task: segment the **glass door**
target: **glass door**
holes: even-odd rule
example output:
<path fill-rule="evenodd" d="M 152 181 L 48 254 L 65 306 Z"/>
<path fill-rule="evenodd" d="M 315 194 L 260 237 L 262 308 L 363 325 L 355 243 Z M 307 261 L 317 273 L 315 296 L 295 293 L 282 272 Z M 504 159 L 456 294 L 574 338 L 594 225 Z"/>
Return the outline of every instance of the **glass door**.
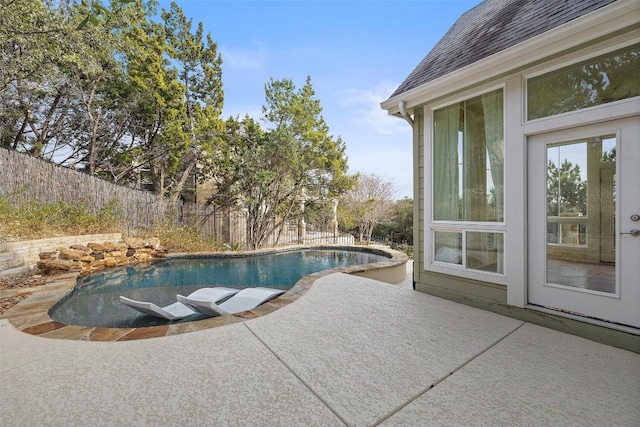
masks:
<path fill-rule="evenodd" d="M 636 218 L 640 213 L 640 167 L 640 126 L 637 119 L 625 119 L 612 124 L 593 125 L 531 137 L 528 142 L 529 182 L 529 255 L 528 295 L 529 303 L 555 310 L 640 328 L 640 251 L 640 230 L 640 217 Z"/>

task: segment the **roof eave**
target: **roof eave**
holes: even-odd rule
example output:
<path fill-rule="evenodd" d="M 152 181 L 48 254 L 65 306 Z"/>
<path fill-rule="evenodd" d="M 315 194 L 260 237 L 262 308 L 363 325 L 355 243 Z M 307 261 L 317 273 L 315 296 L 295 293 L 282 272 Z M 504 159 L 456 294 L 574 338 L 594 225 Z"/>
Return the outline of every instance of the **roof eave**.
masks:
<path fill-rule="evenodd" d="M 527 65 L 607 35 L 640 24 L 640 2 L 624 0 L 620 0 L 602 8 L 497 53 L 415 88 L 388 99 L 380 104 L 382 109 L 387 110 L 389 115 L 400 115 L 399 103 L 403 101 L 407 110 L 460 89 L 460 82 L 464 82 L 464 87 L 469 87 L 502 75 L 509 71 L 522 68 Z"/>

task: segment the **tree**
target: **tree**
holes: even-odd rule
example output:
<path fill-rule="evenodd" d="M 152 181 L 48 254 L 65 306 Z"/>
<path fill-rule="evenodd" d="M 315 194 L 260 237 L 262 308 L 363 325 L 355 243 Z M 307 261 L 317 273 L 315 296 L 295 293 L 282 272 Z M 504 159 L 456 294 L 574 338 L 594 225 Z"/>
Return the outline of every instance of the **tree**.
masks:
<path fill-rule="evenodd" d="M 350 226 L 358 230 L 360 241 L 370 241 L 374 227 L 384 221 L 388 219 L 393 207 L 393 199 L 394 189 L 392 184 L 373 174 L 361 174 L 357 176 L 357 184 L 355 188 L 348 192 L 341 198 L 340 207 L 340 223 Z"/>
<path fill-rule="evenodd" d="M 90 80 L 98 74 L 103 79 L 104 61 L 107 56 L 98 54 L 110 45 L 112 38 L 104 23 L 87 31 L 74 31 L 74 25 L 81 9 L 67 2 L 49 4 L 39 1 L 27 0 L 23 2 L 7 2 L 3 25 L 5 29 L 2 57 L 3 62 L 2 93 L 5 109 L 2 114 L 5 125 L 3 145 L 15 149 L 21 149 L 39 157 L 51 159 L 61 150 L 65 150 L 68 157 L 75 157 L 79 151 L 75 143 L 81 140 L 87 129 L 98 131 L 94 125 L 84 129 L 78 129 L 87 121 L 81 116 L 86 113 L 95 118 L 91 108 L 76 95 L 87 87 L 80 84 L 80 80 Z M 17 118 L 12 124 L 8 117 Z M 93 101 L 98 97 L 88 97 Z"/>
<path fill-rule="evenodd" d="M 640 78 L 639 55 L 638 50 L 632 47 L 628 47 L 594 60 L 589 60 L 547 75 L 539 76 L 528 81 L 528 111 L 529 119 L 538 118 L 580 109 L 633 97 L 639 94 L 637 82 Z"/>
<path fill-rule="evenodd" d="M 551 161 L 548 162 L 547 181 L 547 216 L 561 216 L 565 214 L 576 214 L 587 215 L 587 180 L 582 181 L 580 166 L 571 162 L 567 159 L 564 159 L 559 167 Z"/>
<path fill-rule="evenodd" d="M 7 16 L 7 42 L 3 44 L 3 92 L 3 146 L 18 150 L 65 165 L 83 167 L 91 174 L 104 175 L 103 166 L 109 158 L 122 151 L 131 109 L 132 93 L 126 70 L 126 51 L 129 47 L 123 40 L 122 34 L 131 26 L 147 19 L 153 12 L 154 2 L 144 4 L 139 1 L 129 7 L 121 5 L 132 2 L 127 0 L 113 0 L 112 6 L 117 13 L 111 13 L 80 30 L 75 29 L 88 9 L 85 1 L 78 6 L 73 2 L 45 3 L 35 0 L 9 3 Z"/>
<path fill-rule="evenodd" d="M 177 70 L 170 66 L 167 54 L 166 34 L 163 25 L 147 20 L 141 20 L 123 35 L 123 40 L 129 47 L 127 51 L 127 71 L 135 102 L 130 108 L 130 120 L 128 130 L 131 143 L 109 166 L 114 181 L 126 180 L 133 181 L 138 188 L 142 181 L 151 182 L 154 192 L 159 195 L 164 195 L 168 192 L 167 188 L 172 188 L 175 177 L 172 171 L 179 171 L 178 160 L 171 154 L 178 151 L 175 146 L 182 146 L 186 136 L 180 125 L 176 125 L 184 115 L 184 86 L 178 81 Z"/>
<path fill-rule="evenodd" d="M 77 162 L 84 164 L 89 175 L 100 175 L 102 159 L 115 151 L 119 151 L 118 145 L 125 134 L 128 117 L 127 107 L 132 100 L 131 91 L 124 68 L 119 58 L 123 50 L 120 44 L 120 33 L 127 24 L 122 15 L 110 15 L 107 19 L 95 25 L 86 27 L 79 34 L 79 44 L 85 45 L 84 52 L 93 59 L 93 66 L 80 68 L 69 67 L 70 80 L 81 106 L 79 122 L 85 124 L 84 137 L 77 143 L 76 152 L 80 157 Z"/>
<path fill-rule="evenodd" d="M 84 28 L 87 24 L 98 25 L 101 17 L 105 17 L 111 14 L 110 10 L 104 6 L 101 0 L 81 0 L 81 5 L 87 9 L 84 19 L 80 22 L 76 28 L 76 30 L 80 30 Z M 137 0 L 115 0 L 114 3 L 126 4 L 133 2 Z"/>
<path fill-rule="evenodd" d="M 315 98 L 315 92 L 309 75 L 303 87 L 298 90 L 290 79 L 276 80 L 271 79 L 265 86 L 266 104 L 263 108 L 263 119 L 271 128 L 270 132 L 278 142 L 279 157 L 289 159 L 289 171 L 293 180 L 294 192 L 298 197 L 304 187 L 306 201 L 322 200 L 342 194 L 353 186 L 353 182 L 346 173 L 348 167 L 345 152 L 346 147 L 340 136 L 334 138 L 329 132 L 329 128 L 322 115 L 320 100 Z"/>
<path fill-rule="evenodd" d="M 334 139 L 329 133 L 329 129 L 321 114 L 322 109 L 308 77 L 305 85 L 298 90 L 291 80 L 270 80 L 265 86 L 266 103 L 263 109 L 263 120 L 269 125 L 269 130 L 263 130 L 258 123 L 248 117 L 241 120 L 230 118 L 225 125 L 224 147 L 215 159 L 216 171 L 213 175 L 219 192 L 211 199 L 219 204 L 240 203 L 248 212 L 247 236 L 249 249 L 259 248 L 271 234 L 282 228 L 282 224 L 301 215 L 301 201 L 315 202 L 334 198 L 348 189 L 352 181 L 346 174 L 347 166 L 344 143 L 339 137 Z"/>
<path fill-rule="evenodd" d="M 199 23 L 196 30 L 192 33 L 192 20 L 188 19 L 176 3 L 172 2 L 169 11 L 163 10 L 162 14 L 169 55 L 177 67 L 177 76 L 184 89 L 184 111 L 173 119 L 174 126 L 170 129 L 173 145 L 167 164 L 175 178 L 166 188 L 172 200 L 177 200 L 184 188 L 187 181 L 193 174 L 197 165 L 206 166 L 215 152 L 218 134 L 223 129 L 220 119 L 223 103 L 221 57 L 217 52 L 217 47 L 210 34 L 206 34 L 206 44 L 203 38 L 204 34 L 203 23 Z M 206 170 L 202 175 L 209 175 Z"/>
<path fill-rule="evenodd" d="M 137 0 L 111 0 L 108 6 L 101 0 L 72 0 L 59 2 L 35 0 L 0 0 L 3 12 L 0 17 L 0 145 L 90 173 L 120 183 L 152 182 L 156 193 L 168 196 L 175 200 L 182 194 L 187 181 L 194 177 L 197 167 L 205 168 L 199 175 L 204 176 L 210 155 L 215 149 L 221 125 L 219 117 L 222 108 L 221 61 L 210 35 L 204 35 L 202 24 L 192 32 L 191 23 L 174 3 L 163 15 L 163 24 L 153 22 L 158 2 Z"/>
<path fill-rule="evenodd" d="M 62 7 L 47 7 L 41 0 L 0 0 L 0 91 L 0 144 L 6 148 L 30 152 L 38 157 L 42 156 L 43 147 L 47 144 L 51 134 L 64 120 L 59 114 L 68 97 L 68 87 L 64 73 L 59 66 L 59 60 L 67 52 L 73 52 L 73 45 L 68 36 L 70 19 L 66 9 Z"/>
<path fill-rule="evenodd" d="M 394 243 L 402 243 L 413 244 L 413 199 L 405 197 L 403 199 L 392 202 L 392 206 L 390 210 L 388 219 L 375 226 L 373 234 L 377 236 L 383 236 L 387 237 Z"/>

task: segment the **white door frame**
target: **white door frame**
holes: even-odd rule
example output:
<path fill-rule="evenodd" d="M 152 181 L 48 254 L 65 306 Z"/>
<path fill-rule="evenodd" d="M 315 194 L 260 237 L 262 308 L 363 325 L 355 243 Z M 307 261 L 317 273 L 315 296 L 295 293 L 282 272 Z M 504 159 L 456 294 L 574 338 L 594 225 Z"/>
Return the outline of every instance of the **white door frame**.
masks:
<path fill-rule="evenodd" d="M 585 320 L 603 321 L 640 329 L 640 244 L 640 237 L 620 233 L 640 228 L 640 221 L 631 221 L 630 214 L 640 214 L 640 147 L 640 116 L 583 126 L 531 136 L 527 138 L 528 164 L 528 247 L 529 260 L 527 281 L 528 285 L 527 295 L 528 303 L 565 315 L 569 314 L 583 316 Z M 547 146 L 550 144 L 615 133 L 617 140 L 617 159 L 616 164 L 618 181 L 617 185 L 616 232 L 616 293 L 609 294 L 547 284 L 546 275 L 546 192 Z"/>

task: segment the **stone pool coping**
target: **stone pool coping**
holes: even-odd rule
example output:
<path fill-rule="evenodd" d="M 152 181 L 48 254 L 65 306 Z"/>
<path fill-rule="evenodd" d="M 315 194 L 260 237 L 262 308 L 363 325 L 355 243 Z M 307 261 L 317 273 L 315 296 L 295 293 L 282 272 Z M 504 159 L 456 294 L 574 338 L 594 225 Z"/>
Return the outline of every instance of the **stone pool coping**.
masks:
<path fill-rule="evenodd" d="M 172 254 L 167 258 L 188 257 L 194 258 L 206 256 L 217 257 L 241 257 L 309 249 L 338 249 L 368 252 L 391 256 L 388 260 L 367 264 L 342 267 L 310 274 L 302 278 L 283 295 L 257 307 L 243 312 L 188 322 L 156 326 L 133 328 L 117 328 L 91 327 L 65 324 L 51 319 L 49 312 L 54 305 L 74 289 L 79 273 L 70 273 L 51 276 L 45 285 L 38 289 L 30 296 L 1 315 L 0 319 L 5 319 L 17 329 L 28 334 L 49 338 L 91 341 L 125 341 L 168 336 L 213 328 L 241 322 L 268 314 L 297 300 L 311 288 L 316 280 L 330 274 L 339 272 L 387 281 L 394 275 L 388 275 L 389 271 L 398 270 L 404 272 L 408 256 L 404 253 L 380 246 L 356 246 L 322 245 L 320 246 L 305 246 L 287 247 L 268 250 L 237 252 L 218 252 L 179 254 Z"/>

